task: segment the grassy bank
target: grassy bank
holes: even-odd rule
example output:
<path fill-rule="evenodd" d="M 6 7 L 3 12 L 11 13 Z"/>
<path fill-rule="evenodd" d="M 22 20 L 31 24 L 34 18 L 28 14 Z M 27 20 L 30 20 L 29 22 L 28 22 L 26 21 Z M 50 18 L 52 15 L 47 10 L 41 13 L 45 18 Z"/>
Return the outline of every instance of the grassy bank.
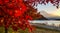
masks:
<path fill-rule="evenodd" d="M 30 33 L 34 33 L 33 32 L 36 33 L 60 33 L 60 31 L 54 30 L 49 29 L 41 28 L 36 27 L 36 30 L 32 32 Z M 11 29 L 13 28 L 9 28 L 8 31 L 8 33 L 29 33 L 27 30 L 23 31 L 20 29 L 16 32 Z M 4 28 L 2 27 L 0 27 L 0 33 L 4 33 Z"/>

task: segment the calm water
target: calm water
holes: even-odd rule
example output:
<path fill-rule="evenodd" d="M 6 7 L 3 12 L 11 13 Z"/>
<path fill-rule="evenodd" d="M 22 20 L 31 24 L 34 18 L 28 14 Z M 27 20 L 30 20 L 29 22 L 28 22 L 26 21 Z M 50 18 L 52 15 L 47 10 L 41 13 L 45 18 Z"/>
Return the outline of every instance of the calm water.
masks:
<path fill-rule="evenodd" d="M 53 24 L 57 26 L 60 25 L 60 21 L 56 20 L 33 20 L 29 22 L 34 23 L 44 23 L 49 25 L 53 25 Z"/>
<path fill-rule="evenodd" d="M 60 31 L 60 26 L 59 28 L 60 22 L 60 21 L 56 20 L 33 20 L 29 22 L 34 23 L 44 23 L 48 25 L 44 25 L 32 24 L 39 27 L 42 27 L 50 29 L 55 29 Z M 54 27 L 53 25 L 54 23 Z"/>

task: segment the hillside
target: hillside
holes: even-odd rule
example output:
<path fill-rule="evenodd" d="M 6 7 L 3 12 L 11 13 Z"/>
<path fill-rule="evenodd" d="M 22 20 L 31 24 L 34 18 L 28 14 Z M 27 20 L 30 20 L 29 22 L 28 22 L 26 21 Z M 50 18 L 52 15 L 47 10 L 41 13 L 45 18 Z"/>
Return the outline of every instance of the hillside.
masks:
<path fill-rule="evenodd" d="M 43 28 L 39 27 L 41 28 L 37 27 L 36 28 L 33 32 L 29 32 L 32 33 L 60 33 L 60 31 L 54 30 Z M 8 33 L 29 33 L 27 30 L 23 31 L 20 29 L 16 32 L 17 31 L 14 31 L 10 28 L 9 27 Z M 4 33 L 4 28 L 2 27 L 0 27 L 0 33 Z"/>
<path fill-rule="evenodd" d="M 45 18 L 50 19 L 60 19 L 60 16 L 52 14 L 50 14 L 44 11 L 40 11 L 41 15 L 43 15 Z"/>

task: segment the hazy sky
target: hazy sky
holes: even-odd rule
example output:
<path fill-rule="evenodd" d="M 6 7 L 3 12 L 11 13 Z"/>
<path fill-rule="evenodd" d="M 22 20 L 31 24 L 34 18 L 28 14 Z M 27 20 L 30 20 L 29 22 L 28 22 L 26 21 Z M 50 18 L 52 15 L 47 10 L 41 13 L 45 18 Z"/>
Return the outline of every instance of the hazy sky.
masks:
<path fill-rule="evenodd" d="M 45 13 L 42 12 L 43 16 L 47 18 L 52 18 L 53 15 L 55 20 L 55 16 L 57 19 L 59 18 L 60 19 L 60 6 L 59 6 L 59 9 L 56 8 L 56 6 L 53 6 L 53 4 L 51 4 L 50 2 L 48 4 L 45 5 L 43 4 L 41 5 L 41 4 L 38 4 L 38 6 L 36 7 L 38 9 L 38 12 L 45 11 Z M 56 17 L 56 16 L 58 16 Z M 47 13 L 47 14 L 46 14 Z M 50 14 L 51 14 L 51 15 Z M 57 17 L 58 17 L 58 18 Z"/>
<path fill-rule="evenodd" d="M 48 13 L 52 13 L 56 11 L 57 10 L 59 10 L 57 8 L 50 3 L 49 3 L 45 5 L 40 5 L 40 3 L 37 7 L 39 12 L 42 10 L 46 11 Z M 60 8 L 60 7 L 59 6 L 59 8 Z"/>

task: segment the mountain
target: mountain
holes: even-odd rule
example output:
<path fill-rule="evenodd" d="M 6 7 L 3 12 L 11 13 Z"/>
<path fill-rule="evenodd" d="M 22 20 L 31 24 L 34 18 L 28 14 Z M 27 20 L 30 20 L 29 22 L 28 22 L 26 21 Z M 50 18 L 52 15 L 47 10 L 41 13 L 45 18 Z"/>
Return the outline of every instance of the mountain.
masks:
<path fill-rule="evenodd" d="M 40 11 L 41 15 L 42 15 L 46 18 L 49 19 L 60 19 L 60 16 L 55 15 L 51 14 L 48 13 L 44 11 Z"/>

